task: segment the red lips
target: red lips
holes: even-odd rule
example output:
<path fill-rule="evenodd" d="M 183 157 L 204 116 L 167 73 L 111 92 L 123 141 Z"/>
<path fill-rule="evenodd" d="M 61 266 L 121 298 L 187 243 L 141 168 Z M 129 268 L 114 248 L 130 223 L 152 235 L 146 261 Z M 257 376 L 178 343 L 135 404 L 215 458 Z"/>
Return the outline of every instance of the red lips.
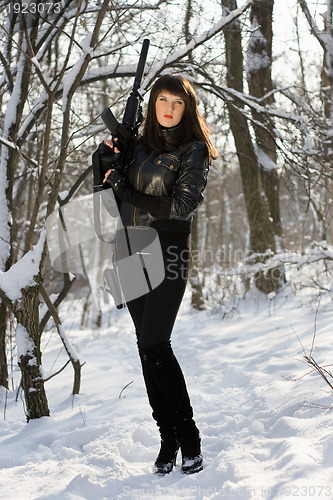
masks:
<path fill-rule="evenodd" d="M 164 117 L 168 119 L 172 119 L 174 117 L 171 115 L 164 115 Z"/>

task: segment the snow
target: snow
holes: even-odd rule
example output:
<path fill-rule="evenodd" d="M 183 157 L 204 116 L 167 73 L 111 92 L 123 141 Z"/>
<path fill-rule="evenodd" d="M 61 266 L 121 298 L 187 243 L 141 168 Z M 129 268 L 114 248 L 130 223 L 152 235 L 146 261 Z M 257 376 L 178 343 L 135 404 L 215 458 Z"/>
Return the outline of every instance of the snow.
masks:
<path fill-rule="evenodd" d="M 255 151 L 258 159 L 258 161 L 261 166 L 264 170 L 268 172 L 273 170 L 277 170 L 277 166 L 275 162 L 271 159 L 267 153 L 260 148 L 258 144 L 254 144 Z"/>
<path fill-rule="evenodd" d="M 6 139 L 2 137 L 0 137 L 0 142 L 9 148 L 14 149 L 16 148 L 15 144 L 13 142 L 9 141 Z"/>
<path fill-rule="evenodd" d="M 68 96 L 76 80 L 79 73 L 80 72 L 88 54 L 93 54 L 93 49 L 90 45 L 93 33 L 89 32 L 82 40 L 80 44 L 81 50 L 82 48 L 83 53 L 68 73 L 63 79 L 62 83 L 63 87 L 62 106 L 63 113 L 65 111 L 67 106 L 68 100 Z"/>
<path fill-rule="evenodd" d="M 67 350 L 74 362 L 76 362 L 80 359 L 79 358 L 75 350 L 69 341 L 65 331 L 62 325 L 58 325 L 59 334 L 61 335 L 62 341 L 63 341 L 65 345 Z"/>
<path fill-rule="evenodd" d="M 18 324 L 16 330 L 16 335 L 17 357 L 18 361 L 22 357 L 30 355 L 32 358 L 30 361 L 35 365 L 37 365 L 37 361 L 34 355 L 35 345 L 29 335 L 26 329 L 22 324 Z"/>
<path fill-rule="evenodd" d="M 258 21 L 255 17 L 252 21 L 251 29 L 252 31 L 250 38 L 247 52 L 246 69 L 247 73 L 255 73 L 261 70 L 270 66 L 270 59 L 268 53 L 262 48 L 267 46 L 267 42 L 261 30 Z M 261 51 L 258 53 L 257 49 L 257 45 L 261 46 Z"/>
<path fill-rule="evenodd" d="M 312 139 L 309 135 L 307 135 L 303 147 L 303 151 L 310 154 L 314 152 L 314 143 Z"/>
<path fill-rule="evenodd" d="M 9 299 L 13 301 L 19 300 L 21 297 L 21 290 L 28 286 L 32 286 L 35 284 L 34 277 L 38 275 L 39 271 L 40 262 L 44 246 L 46 234 L 45 230 L 42 229 L 38 243 L 21 258 L 21 259 L 11 266 L 9 270 L 5 272 L 0 271 L 0 287 Z"/>
<path fill-rule="evenodd" d="M 21 54 L 18 65 L 17 74 L 12 92 L 9 100 L 7 106 L 4 122 L 4 130 L 6 134 L 8 133 L 15 122 L 17 118 L 17 111 L 21 98 L 21 94 L 22 90 L 21 88 L 25 65 L 25 55 Z"/>
<path fill-rule="evenodd" d="M 80 46 L 82 50 L 85 54 L 93 54 L 93 47 L 91 47 L 91 42 L 93 34 L 93 32 L 89 32 L 82 40 L 80 43 Z"/>
<path fill-rule="evenodd" d="M 310 368 L 302 363 L 304 349 L 309 354 L 316 324 L 316 336 L 313 354 L 318 363 L 329 364 L 333 346 L 331 331 L 332 313 L 330 302 L 319 304 L 318 312 L 304 303 L 306 299 L 283 293 L 268 301 L 262 295 L 252 293 L 241 303 L 237 312 L 223 320 L 218 314 L 210 311 L 194 311 L 190 305 L 190 294 L 187 290 L 173 333 L 173 348 L 184 371 L 202 441 L 202 448 L 205 464 L 204 470 L 191 476 L 181 474 L 179 464 L 171 474 L 160 478 L 151 472 L 159 447 L 158 433 L 147 400 L 131 321 L 127 310 L 120 310 L 105 305 L 102 328 L 80 328 L 83 301 L 68 301 L 60 312 L 66 332 L 82 363 L 82 393 L 73 400 L 71 394 L 73 370 L 69 367 L 45 384 L 52 416 L 26 422 L 21 401 L 15 402 L 16 391 L 0 392 L 0 407 L 4 417 L 0 429 L 0 497 L 9 500 L 83 500 L 158 499 L 213 500 L 222 498 L 283 500 L 300 497 L 308 499 L 333 498 L 333 412 L 329 408 L 332 404 L 332 394 L 318 375 L 305 375 Z M 43 370 L 45 376 L 63 366 L 67 357 L 54 327 L 43 335 Z M 14 373 L 14 384 L 19 385 L 19 373 Z"/>
<path fill-rule="evenodd" d="M 33 57 L 32 56 L 31 61 L 35 66 L 37 68 L 40 70 L 42 69 L 37 58 L 38 57 Z"/>

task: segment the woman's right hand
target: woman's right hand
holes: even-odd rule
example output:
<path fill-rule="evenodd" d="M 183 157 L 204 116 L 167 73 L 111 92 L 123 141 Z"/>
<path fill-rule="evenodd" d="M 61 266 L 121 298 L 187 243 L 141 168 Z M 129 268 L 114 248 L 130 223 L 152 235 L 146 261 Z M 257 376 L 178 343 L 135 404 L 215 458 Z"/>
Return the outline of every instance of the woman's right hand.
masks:
<path fill-rule="evenodd" d="M 120 152 L 115 143 L 117 142 L 118 138 L 114 138 L 114 140 L 107 139 L 103 141 L 103 153 L 100 157 L 100 162 L 101 172 L 106 176 L 106 172 L 110 173 L 110 169 L 114 169 L 115 168 L 121 172 L 122 172 L 123 168 L 119 160 Z M 105 183 L 105 180 L 102 182 Z"/>
<path fill-rule="evenodd" d="M 113 153 L 120 153 L 119 149 L 118 149 L 115 144 L 115 147 L 112 141 L 107 139 L 108 140 L 104 140 L 104 143 L 110 148 L 115 152 Z M 114 138 L 114 142 L 117 142 L 118 138 Z"/>

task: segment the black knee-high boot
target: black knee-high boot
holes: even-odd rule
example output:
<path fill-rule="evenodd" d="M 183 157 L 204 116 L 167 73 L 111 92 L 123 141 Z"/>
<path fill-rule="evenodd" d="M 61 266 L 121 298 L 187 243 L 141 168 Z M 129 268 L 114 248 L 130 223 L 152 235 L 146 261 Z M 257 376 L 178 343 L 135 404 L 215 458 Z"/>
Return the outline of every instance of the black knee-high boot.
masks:
<path fill-rule="evenodd" d="M 153 410 L 152 415 L 156 422 L 160 432 L 161 440 L 161 445 L 159 453 L 154 464 L 154 473 L 163 475 L 170 473 L 175 465 L 177 455 L 179 448 L 179 442 L 174 425 L 163 397 L 153 378 L 151 373 L 143 359 L 139 348 L 139 352 L 142 364 L 142 370 L 144 379 L 149 402 L 152 409 Z"/>
<path fill-rule="evenodd" d="M 198 430 L 193 419 L 193 411 L 190 402 L 183 374 L 169 342 L 163 342 L 145 350 L 142 356 L 142 361 L 145 367 L 159 391 L 167 408 L 180 443 L 182 455 L 182 472 L 188 474 L 200 471 L 203 467 L 203 462 L 201 452 L 201 444 Z"/>

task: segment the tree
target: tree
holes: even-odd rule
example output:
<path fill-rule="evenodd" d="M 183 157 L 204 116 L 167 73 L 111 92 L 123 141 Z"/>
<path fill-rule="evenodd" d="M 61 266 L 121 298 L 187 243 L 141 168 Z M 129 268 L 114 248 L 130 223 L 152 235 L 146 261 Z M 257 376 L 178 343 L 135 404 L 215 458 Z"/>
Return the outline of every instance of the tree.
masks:
<path fill-rule="evenodd" d="M 84 166 L 84 172 L 78 172 L 77 164 L 85 165 L 86 160 L 81 160 L 84 148 L 91 153 L 94 142 L 91 138 L 104 129 L 95 122 L 105 97 L 100 98 L 104 82 L 119 78 L 123 84 L 123 95 L 109 86 L 107 90 L 110 100 L 116 101 L 115 111 L 121 112 L 128 85 L 128 78 L 134 76 L 135 66 L 127 63 L 136 56 L 131 46 L 142 37 L 145 10 L 153 11 L 164 5 L 166 13 L 169 2 L 161 0 L 137 8 L 122 2 L 68 0 L 55 4 L 50 11 L 43 10 L 46 3 L 39 1 L 37 12 L 24 13 L 22 9 L 9 10 L 10 1 L 2 2 L 1 11 L 2 49 L 0 53 L 0 60 L 4 70 L 4 76 L 0 83 L 4 126 L 0 135 L 1 151 L 0 174 L 0 200 L 2 217 L 0 223 L 0 294 L 2 311 L 14 315 L 17 325 L 17 339 L 20 346 L 18 353 L 26 402 L 27 419 L 48 415 L 49 411 L 41 371 L 40 339 L 47 318 L 39 318 L 39 297 L 43 298 L 56 324 L 59 334 L 72 362 L 75 372 L 74 394 L 79 391 L 78 373 L 80 364 L 69 343 L 56 310 L 59 300 L 52 304 L 46 287 L 47 255 L 43 227 L 46 219 L 64 199 L 63 189 L 69 190 L 64 200 L 69 201 L 83 184 L 91 172 L 91 167 Z M 167 68 L 178 68 L 187 56 L 218 34 L 231 22 L 248 8 L 249 3 L 214 24 L 211 28 L 181 43 L 176 51 L 174 38 L 167 39 L 169 55 L 165 57 L 165 48 L 162 56 L 151 63 L 141 90 L 146 91 L 154 79 Z M 71 281 L 65 276 L 62 290 L 59 294 L 63 299 Z M 1 339 L 5 339 L 6 320 L 1 329 Z M 27 267 L 21 276 L 18 271 L 23 269 L 23 264 Z M 132 37 L 129 42 L 123 34 Z M 92 86 L 97 92 L 96 96 L 92 91 Z"/>
<path fill-rule="evenodd" d="M 235 98 L 227 103 L 230 120 L 230 127 L 233 135 L 240 167 L 244 195 L 250 231 L 250 250 L 254 257 L 253 262 L 263 259 L 276 250 L 273 227 L 269 215 L 265 201 L 261 196 L 260 167 L 254 148 L 246 116 L 241 111 L 244 105 L 239 99 Z M 224 31 L 226 50 L 227 82 L 228 87 L 235 90 L 240 94 L 244 93 L 243 82 L 244 75 L 243 64 L 243 56 L 241 34 L 241 27 L 236 19 L 229 28 Z M 275 278 L 273 269 L 267 272 L 259 271 L 256 277 L 256 284 L 259 290 L 269 293 L 278 289 L 280 281 Z M 223 6 L 229 12 L 237 8 L 236 0 L 223 0 Z"/>
<path fill-rule="evenodd" d="M 247 51 L 247 77 L 250 95 L 260 100 L 263 106 L 268 104 L 272 105 L 275 101 L 274 94 L 274 86 L 271 73 L 272 67 L 272 44 L 273 32 L 272 25 L 274 0 L 256 0 L 252 3 L 250 11 L 251 33 Z M 279 179 L 277 169 L 277 149 L 275 139 L 275 127 L 273 119 L 268 115 L 257 111 L 253 107 L 252 112 L 253 120 L 252 125 L 254 129 L 256 138 L 256 152 L 260 167 L 260 174 L 268 205 L 269 215 L 272 219 L 274 234 L 280 238 L 282 234 L 279 200 Z"/>
<path fill-rule="evenodd" d="M 40 109 L 33 113 L 45 122 L 37 159 L 32 162 L 37 172 L 37 182 L 30 181 L 34 184 L 35 198 L 32 206 L 23 250 L 24 258 L 29 255 L 28 249 L 32 246 L 39 223 L 38 218 L 43 202 L 47 199 L 46 216 L 54 211 L 67 156 L 70 136 L 71 101 L 91 58 L 91 54 L 98 42 L 98 35 L 103 18 L 108 7 L 108 1 L 104 0 L 96 17 L 94 28 L 81 45 L 82 55 L 77 64 L 68 71 L 69 58 L 75 45 L 75 36 L 81 9 L 85 7 L 82 0 L 73 7 L 72 15 L 68 14 L 69 1 L 60 11 L 49 12 L 46 18 L 38 13 L 25 14 L 21 11 L 16 15 L 10 11 L 9 31 L 3 27 L 8 37 L 11 50 L 2 55 L 1 59 L 5 67 L 9 81 L 15 84 L 8 84 L 10 95 L 8 100 L 2 144 L 0 171 L 2 178 L 7 177 L 7 182 L 2 183 L 1 199 L 7 214 L 1 226 L 1 233 L 4 250 L 1 254 L 3 272 L 0 290 L 1 299 L 17 320 L 17 338 L 21 345 L 18 356 L 22 377 L 22 384 L 25 395 L 27 420 L 49 415 L 49 411 L 40 366 L 41 367 L 38 293 L 42 285 L 46 256 L 45 236 L 40 243 L 37 273 L 33 265 L 25 280 L 20 280 L 16 293 L 4 285 L 12 273 L 13 261 L 14 236 L 19 232 L 18 222 L 16 218 L 11 228 L 9 222 L 11 213 L 18 213 L 14 208 L 14 173 L 18 174 L 17 167 L 20 153 L 30 164 L 31 160 L 23 151 L 29 128 L 23 133 L 19 134 L 24 108 L 27 104 L 29 88 L 35 72 L 44 90 L 44 103 L 43 116 Z M 46 49 L 52 42 L 54 36 L 45 37 L 45 30 L 50 36 L 50 28 L 55 26 L 61 31 L 64 23 L 70 19 L 72 23 L 67 52 L 62 69 L 53 81 L 47 82 L 40 67 Z M 53 172 L 49 178 L 52 124 L 56 99 L 60 86 L 62 86 L 63 108 L 60 148 L 60 153 L 55 163 Z M 14 57 L 19 61 L 15 74 L 10 70 Z M 16 34 L 17 23 L 24 27 Z M 79 391 L 79 384 L 75 384 L 75 392 Z M 41 38 L 36 37 L 40 30 L 43 34 Z M 52 176 L 52 189 L 48 194 Z M 27 170 L 23 170 L 23 175 L 27 176 Z M 54 30 L 59 36 L 59 30 Z M 13 286 L 18 286 L 17 281 Z"/>
<path fill-rule="evenodd" d="M 308 186 L 310 186 L 309 195 L 309 201 L 315 212 L 321 225 L 321 239 L 328 239 L 331 228 L 333 218 L 332 195 L 332 186 L 331 167 L 333 159 L 333 142 L 331 130 L 333 115 L 333 30 L 332 26 L 333 2 L 330 0 L 326 2 L 326 11 L 323 15 L 323 28 L 320 29 L 309 9 L 308 3 L 304 0 L 299 0 L 299 4 L 307 21 L 312 34 L 316 39 L 323 51 L 323 65 L 321 75 L 321 96 L 323 103 L 323 113 L 320 117 L 315 110 L 311 108 L 311 117 L 314 124 L 311 131 L 311 135 L 317 138 L 313 143 L 312 154 L 315 160 L 314 164 L 311 169 L 307 168 Z M 321 188 L 320 196 L 315 196 L 313 186 L 319 184 Z"/>

